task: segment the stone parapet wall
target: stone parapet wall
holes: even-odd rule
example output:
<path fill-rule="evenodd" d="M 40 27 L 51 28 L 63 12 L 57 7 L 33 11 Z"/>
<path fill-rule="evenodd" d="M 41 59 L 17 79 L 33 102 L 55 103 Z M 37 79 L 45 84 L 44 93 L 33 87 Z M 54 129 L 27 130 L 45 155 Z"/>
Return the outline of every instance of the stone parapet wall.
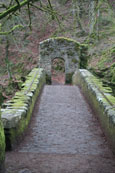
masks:
<path fill-rule="evenodd" d="M 23 85 L 21 91 L 17 92 L 16 93 L 14 97 L 9 101 L 8 101 L 2 106 L 3 108 L 1 109 L 2 115 L 1 114 L 3 125 L 4 125 L 6 141 L 6 149 L 11 150 L 18 141 L 28 126 L 32 113 L 36 99 L 40 93 L 45 83 L 45 74 L 43 70 L 44 69 L 38 68 L 34 68 L 27 77 L 26 81 Z"/>
<path fill-rule="evenodd" d="M 72 80 L 74 85 L 78 85 L 81 89 L 87 99 L 95 112 L 100 122 L 105 134 L 107 137 L 111 145 L 113 151 L 115 154 L 115 97 L 113 96 L 112 95 L 112 89 L 108 87 L 104 87 L 100 79 L 97 78 L 93 75 L 87 70 L 83 69 L 79 69 L 74 73 L 73 78 Z"/>
<path fill-rule="evenodd" d="M 1 111 L 0 114 L 0 173 L 4 173 L 4 167 L 5 153 L 5 139 L 3 125 L 1 119 Z"/>

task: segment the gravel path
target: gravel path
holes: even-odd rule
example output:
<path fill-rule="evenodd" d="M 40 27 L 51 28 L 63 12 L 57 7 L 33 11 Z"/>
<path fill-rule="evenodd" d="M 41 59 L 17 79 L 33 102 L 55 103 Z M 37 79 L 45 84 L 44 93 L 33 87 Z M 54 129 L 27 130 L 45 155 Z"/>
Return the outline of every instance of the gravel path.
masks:
<path fill-rule="evenodd" d="M 24 139 L 16 150 L 11 152 L 8 152 L 6 156 L 6 166 L 7 170 L 6 173 L 115 173 L 115 159 L 112 154 L 108 146 L 106 139 L 103 134 L 100 127 L 98 122 L 89 107 L 84 98 L 80 92 L 79 88 L 75 86 L 63 86 L 59 85 L 49 86 L 45 85 L 40 101 L 37 102 L 29 128 Z"/>

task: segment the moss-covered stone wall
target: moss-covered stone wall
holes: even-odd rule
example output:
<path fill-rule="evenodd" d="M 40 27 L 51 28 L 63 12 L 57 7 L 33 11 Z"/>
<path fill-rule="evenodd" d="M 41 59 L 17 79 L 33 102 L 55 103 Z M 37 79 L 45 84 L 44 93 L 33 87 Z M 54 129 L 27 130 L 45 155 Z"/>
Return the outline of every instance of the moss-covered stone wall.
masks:
<path fill-rule="evenodd" d="M 3 125 L 1 119 L 1 111 L 0 114 L 0 173 L 4 173 L 4 167 L 5 153 L 5 139 Z"/>
<path fill-rule="evenodd" d="M 32 113 L 35 103 L 36 99 L 40 93 L 45 83 L 45 74 L 43 70 L 44 69 L 36 68 L 34 69 L 33 69 L 27 77 L 26 82 L 23 84 L 22 89 L 21 91 L 17 92 L 16 93 L 14 97 L 9 101 L 8 101 L 2 106 L 3 108 L 1 109 L 2 113 L 2 120 L 4 127 L 5 131 L 6 143 L 6 149 L 11 150 L 20 139 L 22 136 L 25 130 L 28 126 L 29 122 L 31 118 Z"/>
<path fill-rule="evenodd" d="M 78 85 L 79 85 L 87 99 L 98 117 L 105 133 L 111 145 L 113 151 L 115 154 L 115 97 L 113 96 L 112 95 L 112 89 L 108 87 L 103 87 L 101 80 L 92 75 L 90 72 L 84 69 L 80 69 L 75 72 L 73 76 L 73 84 Z"/>
<path fill-rule="evenodd" d="M 40 43 L 39 49 L 40 51 L 40 55 L 39 66 L 43 68 L 45 71 L 47 75 L 48 82 L 50 82 L 51 78 L 51 75 L 52 63 L 55 58 L 60 58 L 64 60 L 65 64 L 65 72 L 66 76 L 72 76 L 72 75 L 76 68 L 86 68 L 88 59 L 87 52 L 87 46 L 83 44 L 81 44 L 71 39 L 61 37 L 57 37 L 55 38 L 51 38 L 44 41 Z M 66 79 L 66 80 L 68 84 L 69 79 Z M 71 82 L 71 79 L 70 80 Z"/>

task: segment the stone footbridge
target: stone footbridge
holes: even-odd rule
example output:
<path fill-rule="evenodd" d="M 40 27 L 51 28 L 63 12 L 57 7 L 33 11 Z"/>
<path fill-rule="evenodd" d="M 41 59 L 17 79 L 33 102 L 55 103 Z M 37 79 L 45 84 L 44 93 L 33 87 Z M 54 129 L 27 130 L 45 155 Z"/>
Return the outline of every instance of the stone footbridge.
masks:
<path fill-rule="evenodd" d="M 0 131 L 0 173 L 76 173 L 115 173 L 115 98 L 112 94 L 111 88 L 103 86 L 102 82 L 85 69 L 80 69 L 84 63 L 82 58 L 85 56 L 80 57 L 83 53 L 84 45 L 80 45 L 69 41 L 70 48 L 74 48 L 73 52 L 69 53 L 65 49 L 68 45 L 67 40 L 61 38 L 61 42 L 57 38 L 55 43 L 53 39 L 44 42 L 41 46 L 41 57 L 43 54 L 44 43 L 49 48 L 50 52 L 49 54 L 46 48 L 42 65 L 49 65 L 44 67 L 45 71 L 40 68 L 36 68 L 31 71 L 22 87 L 22 90 L 16 93 L 14 97 L 3 105 L 1 110 Z M 56 53 L 54 47 L 51 49 L 52 44 L 56 46 L 59 53 L 59 44 L 61 44 L 60 54 L 56 55 L 56 57 L 64 56 L 65 65 L 66 83 L 68 83 L 67 77 L 74 85 L 47 85 L 45 84 L 51 80 L 51 64 L 46 60 L 48 55 L 51 62 Z M 81 50 L 78 55 L 74 52 L 76 46 Z M 74 57 L 74 61 L 70 61 L 70 56 Z M 5 147 L 6 149 L 6 155 L 5 152 Z"/>
<path fill-rule="evenodd" d="M 15 150 L 11 152 L 7 152 L 6 157 L 6 172 L 9 173 L 87 173 L 115 173 L 115 160 L 110 149 L 106 139 L 100 127 L 99 123 L 95 117 L 92 111 L 84 98 L 80 90 L 77 86 L 62 86 L 58 85 L 50 86 L 46 85 L 43 90 L 41 97 L 38 101 L 35 108 L 31 123 L 23 141 L 21 143 Z"/>

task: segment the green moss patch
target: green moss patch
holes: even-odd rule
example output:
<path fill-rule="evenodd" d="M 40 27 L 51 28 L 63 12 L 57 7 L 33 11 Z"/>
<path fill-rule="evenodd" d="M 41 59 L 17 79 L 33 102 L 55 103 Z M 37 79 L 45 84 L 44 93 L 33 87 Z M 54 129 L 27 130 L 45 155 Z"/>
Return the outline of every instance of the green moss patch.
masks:
<path fill-rule="evenodd" d="M 94 68 L 91 68 L 91 71 L 97 76 L 102 79 L 102 80 L 104 84 L 105 85 L 111 87 L 113 91 L 114 94 L 115 92 L 115 46 L 112 46 L 114 47 L 107 49 L 109 50 L 105 50 L 102 52 L 101 53 L 100 57 L 97 64 Z"/>

